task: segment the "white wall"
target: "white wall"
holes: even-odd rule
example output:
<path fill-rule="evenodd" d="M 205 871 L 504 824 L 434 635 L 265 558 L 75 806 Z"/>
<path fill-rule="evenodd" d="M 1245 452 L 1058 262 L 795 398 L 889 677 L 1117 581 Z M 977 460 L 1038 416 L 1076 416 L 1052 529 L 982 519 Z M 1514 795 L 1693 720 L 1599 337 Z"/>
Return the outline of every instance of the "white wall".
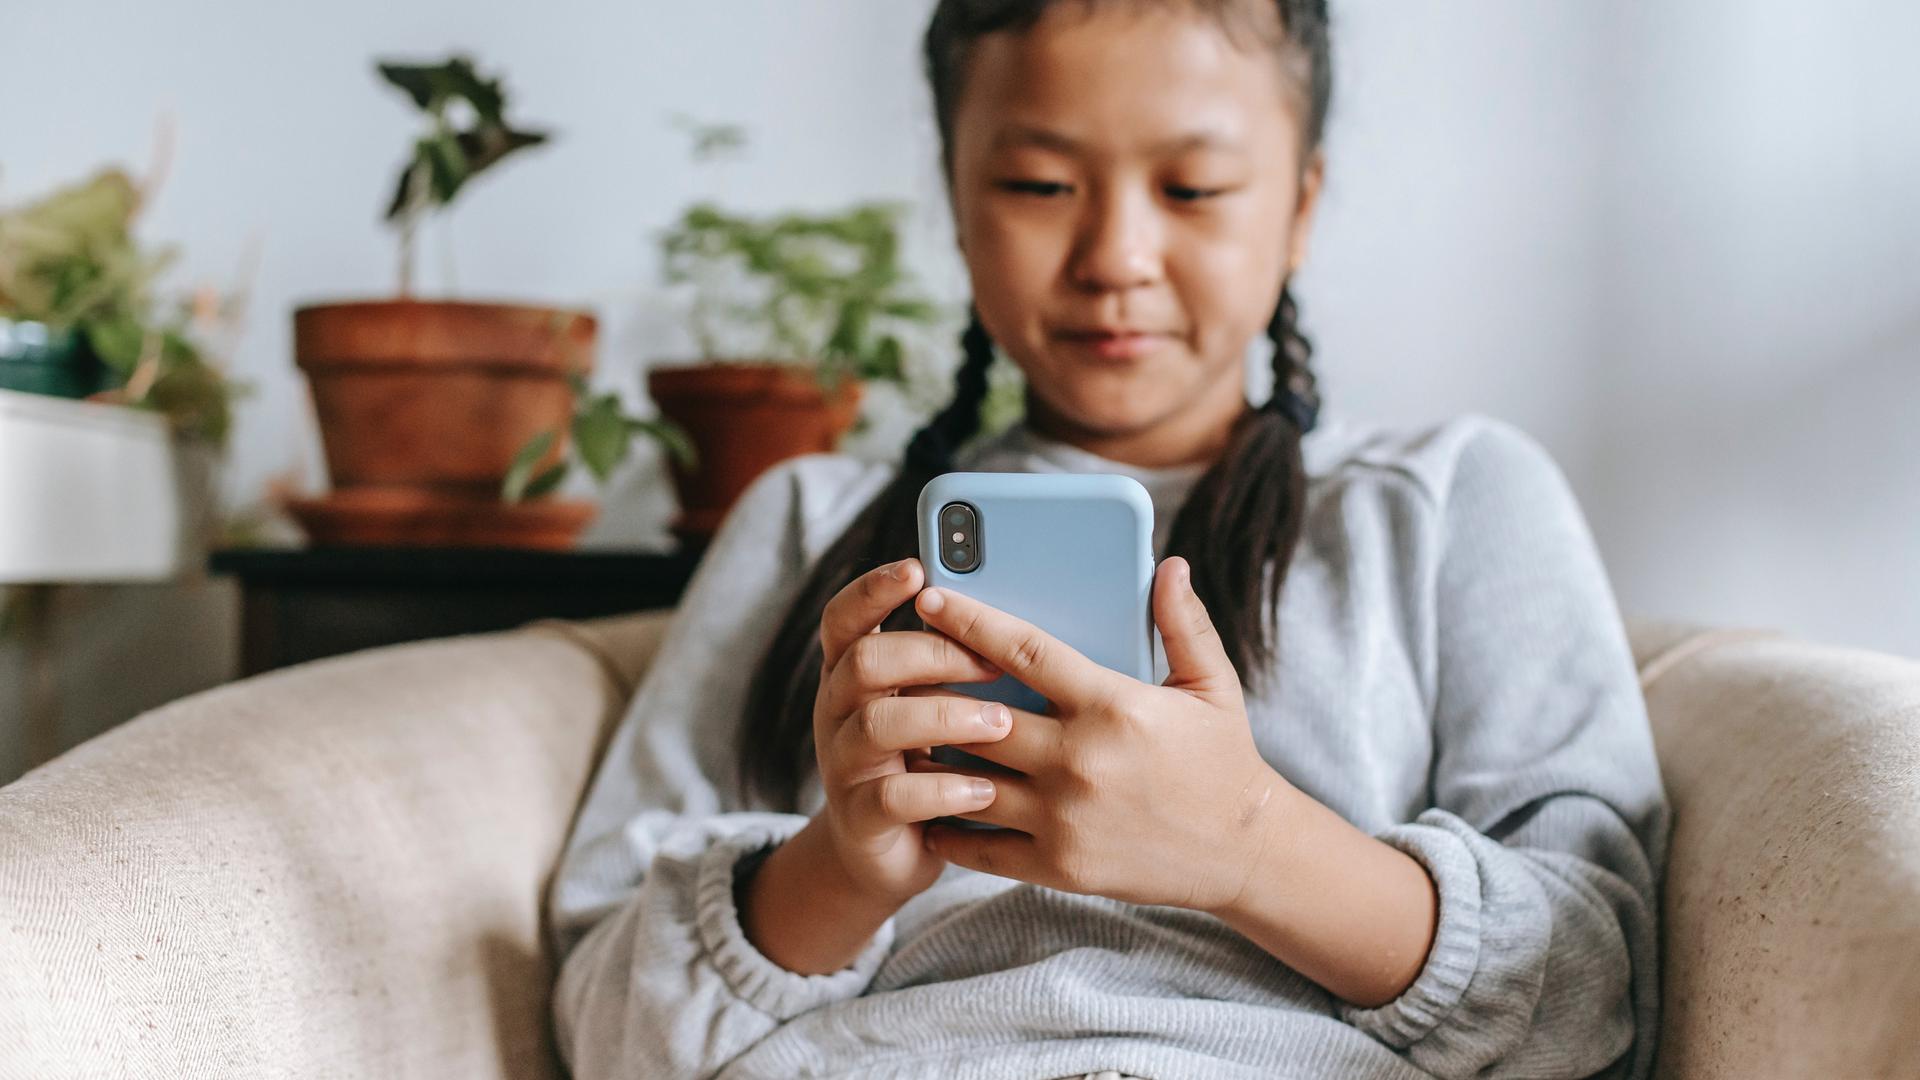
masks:
<path fill-rule="evenodd" d="M 1583 500 L 1627 612 L 1781 627 L 1808 636 L 1920 655 L 1920 302 L 1920 70 L 1911 62 L 1920 8 L 1887 0 L 1669 0 L 1657 3 L 1467 6 L 1423 0 L 1415 3 L 1344 5 L 1337 40 L 1344 63 L 1329 148 L 1336 173 L 1304 296 L 1333 392 L 1363 412 L 1409 421 L 1468 408 L 1492 412 L 1525 425 L 1557 455 Z"/>
<path fill-rule="evenodd" d="M 1411 424 L 1470 409 L 1508 418 L 1535 434 L 1573 472 L 1581 467 L 1596 419 L 1588 399 L 1595 374 L 1593 298 L 1601 151 L 1590 135 L 1605 115 L 1603 40 L 1609 8 L 1602 4 L 1509 4 L 1483 20 L 1463 18 L 1457 4 L 1425 0 L 1417 3 L 1351 4 L 1336 9 L 1336 89 L 1327 143 L 1330 178 L 1311 261 L 1301 280 L 1303 310 L 1330 398 L 1365 415 Z"/>
<path fill-rule="evenodd" d="M 1920 72 L 1912 58 L 1920 33 L 1920 6 L 1873 0 L 1688 0 L 1684 3 L 1623 5 L 1609 52 L 1617 102 L 1609 118 L 1599 315 L 1603 340 L 1594 410 L 1603 418 L 1588 466 L 1589 505 L 1625 605 L 1785 627 L 1812 636 L 1920 655 L 1920 255 Z"/>
<path fill-rule="evenodd" d="M 1889 0 L 1499 4 L 1336 2 L 1340 80 L 1330 141 L 1332 180 L 1302 299 L 1330 397 L 1352 412 L 1409 424 L 1470 408 L 1507 417 L 1536 434 L 1563 464 L 1588 509 L 1627 611 L 1780 626 L 1802 634 L 1920 655 L 1920 479 L 1911 409 L 1920 397 L 1920 84 L 1900 51 L 1920 37 L 1920 9 Z M 237 366 L 260 390 L 242 411 L 228 496 L 248 502 L 269 475 L 294 466 L 315 486 L 323 475 L 289 346 L 289 308 L 301 301 L 381 293 L 393 285 L 393 241 L 377 220 L 413 126 L 407 105 L 373 77 L 372 57 L 467 50 L 508 76 L 518 118 L 558 129 L 558 141 L 481 179 L 422 250 L 425 283 L 440 287 L 448 234 L 463 294 L 593 303 L 603 314 L 602 380 L 635 393 L 641 358 L 685 348 L 652 288 L 654 232 L 707 189 L 743 208 L 824 207 L 868 197 L 917 199 L 909 252 L 943 295 L 960 299 L 916 53 L 928 0 L 746 0 L 674 5 L 557 0 L 543 4 L 341 1 L 318 8 L 217 0 L 74 3 L 15 5 L 0 41 L 0 201 L 13 202 L 111 159 L 144 161 L 156 119 L 170 117 L 176 133 L 173 169 L 147 224 L 149 236 L 185 245 L 181 279 L 226 282 L 256 239 L 262 255 Z M 677 112 L 747 125 L 752 153 L 717 176 L 696 173 L 668 116 Z M 665 499 L 646 463 L 617 493 L 602 543 L 657 529 Z"/>

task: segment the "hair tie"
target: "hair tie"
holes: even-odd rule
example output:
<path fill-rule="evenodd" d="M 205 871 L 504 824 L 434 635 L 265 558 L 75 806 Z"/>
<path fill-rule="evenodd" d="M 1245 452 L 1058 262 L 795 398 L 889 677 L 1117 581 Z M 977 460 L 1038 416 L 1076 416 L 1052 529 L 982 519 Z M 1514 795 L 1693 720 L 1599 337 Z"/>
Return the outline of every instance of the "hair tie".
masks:
<path fill-rule="evenodd" d="M 1285 386 L 1276 391 L 1269 406 L 1287 418 L 1304 435 L 1316 428 L 1319 409 L 1319 403 Z"/>

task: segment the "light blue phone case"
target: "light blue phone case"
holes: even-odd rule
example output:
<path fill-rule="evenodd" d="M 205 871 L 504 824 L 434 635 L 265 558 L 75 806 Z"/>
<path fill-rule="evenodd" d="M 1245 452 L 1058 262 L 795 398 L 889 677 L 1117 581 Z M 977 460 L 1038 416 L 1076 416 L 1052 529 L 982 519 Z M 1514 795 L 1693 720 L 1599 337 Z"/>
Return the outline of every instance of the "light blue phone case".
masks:
<path fill-rule="evenodd" d="M 920 552 L 929 584 L 963 593 L 1030 622 L 1103 666 L 1151 682 L 1154 670 L 1149 598 L 1153 575 L 1153 507 L 1147 492 L 1137 481 L 1121 475 L 1070 473 L 960 473 L 937 476 L 924 487 L 918 502 Z M 940 557 L 940 512 L 954 502 L 975 508 L 979 542 L 977 567 L 961 574 L 945 568 Z M 953 687 L 961 692 L 1036 713 L 1046 710 L 1046 699 L 1009 676 L 992 683 Z"/>

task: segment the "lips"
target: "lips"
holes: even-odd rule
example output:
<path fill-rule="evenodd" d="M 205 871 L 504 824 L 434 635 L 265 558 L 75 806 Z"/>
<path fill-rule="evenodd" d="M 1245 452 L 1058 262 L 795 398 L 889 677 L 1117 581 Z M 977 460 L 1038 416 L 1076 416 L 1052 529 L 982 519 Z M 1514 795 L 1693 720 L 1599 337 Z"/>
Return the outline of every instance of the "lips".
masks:
<path fill-rule="evenodd" d="M 1096 327 L 1064 330 L 1058 333 L 1059 339 L 1071 346 L 1081 349 L 1103 359 L 1120 360 L 1137 358 L 1163 346 L 1171 339 L 1172 335 L 1165 332 L 1122 327 Z"/>

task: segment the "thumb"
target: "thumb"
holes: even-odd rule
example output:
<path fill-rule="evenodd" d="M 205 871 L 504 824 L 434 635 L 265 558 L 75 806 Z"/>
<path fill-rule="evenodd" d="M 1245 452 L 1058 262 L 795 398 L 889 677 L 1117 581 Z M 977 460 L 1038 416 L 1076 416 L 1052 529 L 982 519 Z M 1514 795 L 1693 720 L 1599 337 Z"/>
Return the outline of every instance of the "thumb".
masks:
<path fill-rule="evenodd" d="M 1176 556 L 1164 560 L 1157 570 L 1152 599 L 1154 619 L 1162 637 L 1170 670 L 1166 685 L 1205 694 L 1237 686 L 1239 680 L 1213 622 L 1191 583 L 1191 568 L 1184 558 Z"/>

